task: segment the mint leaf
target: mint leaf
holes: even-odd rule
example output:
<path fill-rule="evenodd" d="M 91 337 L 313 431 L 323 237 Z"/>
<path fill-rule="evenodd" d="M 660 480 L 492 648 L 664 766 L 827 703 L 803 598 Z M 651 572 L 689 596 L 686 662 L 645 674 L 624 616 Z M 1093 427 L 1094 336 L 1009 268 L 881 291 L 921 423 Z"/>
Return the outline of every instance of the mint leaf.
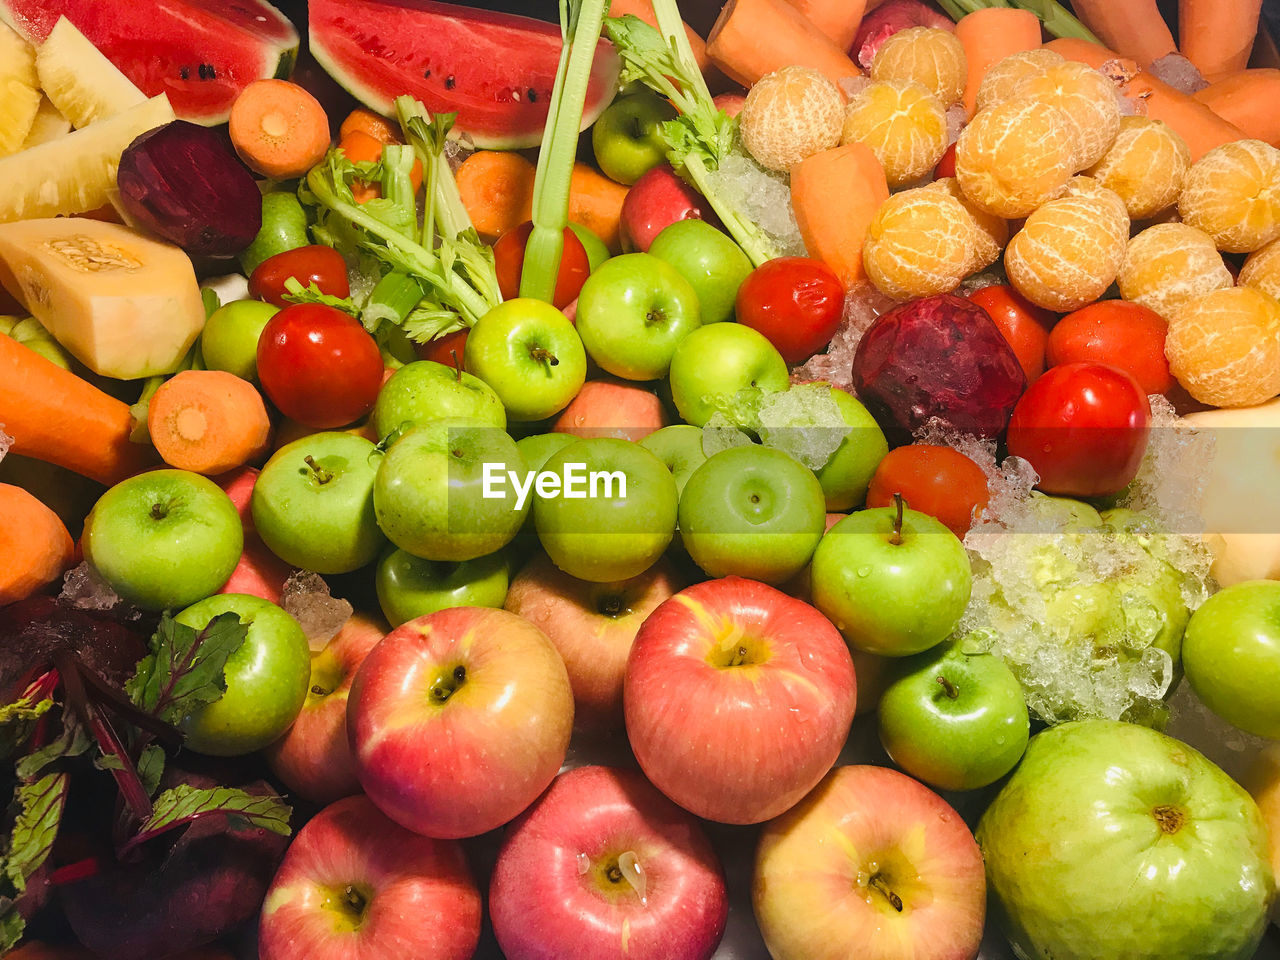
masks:
<path fill-rule="evenodd" d="M 16 776 L 23 781 L 31 781 L 36 779 L 48 765 L 61 758 L 81 756 L 93 745 L 93 740 L 72 710 L 63 710 L 63 730 L 59 736 L 42 748 L 22 758 L 15 767 Z"/>
<path fill-rule="evenodd" d="M 37 701 L 24 697 L 0 707 L 0 756 L 6 757 L 12 754 L 17 747 L 29 738 L 35 727 L 36 723 L 53 705 L 52 699 L 47 698 Z"/>
<path fill-rule="evenodd" d="M 253 795 L 239 789 L 226 787 L 200 788 L 183 785 L 162 792 L 155 798 L 152 813 L 141 825 L 138 831 L 121 849 L 121 857 L 133 848 L 163 833 L 211 815 L 229 816 L 234 826 L 265 829 L 288 837 L 291 832 L 289 821 L 293 810 L 279 797 L 273 794 Z"/>
<path fill-rule="evenodd" d="M 236 614 L 228 612 L 215 617 L 200 631 L 179 623 L 165 614 L 151 640 L 151 654 L 139 662 L 135 675 L 126 685 L 126 693 L 138 708 L 169 723 L 176 724 L 196 707 L 217 701 L 225 691 L 225 666 L 228 658 L 241 647 L 249 627 L 240 621 Z"/>
<path fill-rule="evenodd" d="M 305 289 L 295 277 L 290 277 L 285 280 L 284 284 L 286 291 L 281 298 L 291 303 L 318 303 L 336 308 L 354 317 L 359 315 L 359 309 L 350 299 L 337 297 L 323 293 L 313 280 Z"/>
<path fill-rule="evenodd" d="M 66 799 L 68 777 L 64 772 L 47 775 L 34 783 L 20 785 L 15 789 L 13 805 L 17 808 L 12 828 L 6 842 L 0 872 L 5 888 L 0 898 L 0 952 L 5 952 L 15 945 L 23 934 L 25 923 L 16 905 L 26 890 L 28 879 L 45 863 L 57 836 Z"/>

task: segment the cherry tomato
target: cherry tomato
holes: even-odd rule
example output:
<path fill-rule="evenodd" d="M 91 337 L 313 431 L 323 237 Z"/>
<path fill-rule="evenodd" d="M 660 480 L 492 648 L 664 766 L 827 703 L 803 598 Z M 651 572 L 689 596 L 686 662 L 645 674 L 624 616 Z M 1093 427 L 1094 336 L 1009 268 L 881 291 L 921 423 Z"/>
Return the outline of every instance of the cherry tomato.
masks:
<path fill-rule="evenodd" d="M 533 225 L 530 220 L 502 234 L 493 247 L 500 290 L 505 301 L 518 297 L 526 247 Z M 584 247 L 572 230 L 566 227 L 564 233 L 564 246 L 552 301 L 553 306 L 561 310 L 575 299 L 590 273 L 590 264 Z"/>
<path fill-rule="evenodd" d="M 1092 362 L 1081 362 L 1052 367 L 1029 387 L 1015 406 L 1008 428 L 1007 441 L 1009 453 L 1027 460 L 1040 475 L 1039 488 L 1047 493 L 1077 497 L 1109 496 L 1122 490 L 1135 477 L 1146 449 L 1150 425 L 1150 409 L 1146 394 L 1130 374 L 1115 366 Z"/>
<path fill-rule="evenodd" d="M 946 149 L 935 167 L 934 176 L 935 179 L 947 178 L 956 176 L 956 144 L 952 143 Z"/>
<path fill-rule="evenodd" d="M 913 444 L 893 449 L 882 459 L 871 480 L 866 499 L 867 508 L 892 506 L 894 493 L 900 493 L 909 508 L 935 517 L 962 539 L 970 526 L 975 513 L 985 507 L 989 498 L 987 476 L 972 459 L 949 447 L 924 444 Z"/>
<path fill-rule="evenodd" d="M 425 360 L 429 360 L 451 366 L 461 366 L 466 341 L 469 329 L 462 329 L 422 344 L 415 344 L 415 348 L 418 358 Z"/>
<path fill-rule="evenodd" d="M 266 259 L 254 270 L 249 279 L 250 296 L 283 308 L 290 304 L 282 297 L 286 293 L 285 282 L 293 277 L 305 288 L 314 283 L 321 292 L 336 297 L 345 298 L 350 295 L 347 267 L 341 254 L 329 246 L 315 244 L 282 252 Z"/>
<path fill-rule="evenodd" d="M 384 364 L 377 344 L 356 319 L 335 308 L 320 304 L 295 304 L 284 307 L 268 321 L 259 338 L 257 353 L 258 379 L 269 398 L 284 415 L 311 427 L 325 429 L 343 426 L 356 420 L 371 410 L 384 378 Z"/>
<path fill-rule="evenodd" d="M 1054 314 L 1029 302 L 1010 285 L 992 285 L 975 291 L 969 295 L 969 299 L 983 308 L 990 316 L 1015 353 L 1029 384 L 1045 371 L 1045 351 L 1050 329 L 1055 323 Z"/>
<path fill-rule="evenodd" d="M 736 320 L 762 333 L 778 350 L 789 365 L 802 363 L 829 343 L 841 321 L 844 303 L 844 289 L 835 272 L 821 261 L 803 257 L 783 257 L 766 262 L 749 274 L 738 290 L 735 306 Z"/>
<path fill-rule="evenodd" d="M 1139 304 L 1118 300 L 1096 302 L 1063 317 L 1048 338 L 1047 359 L 1050 366 L 1089 361 L 1109 363 L 1127 371 L 1147 394 L 1165 394 L 1173 388 L 1174 382 L 1164 350 L 1168 324 L 1158 313 Z"/>

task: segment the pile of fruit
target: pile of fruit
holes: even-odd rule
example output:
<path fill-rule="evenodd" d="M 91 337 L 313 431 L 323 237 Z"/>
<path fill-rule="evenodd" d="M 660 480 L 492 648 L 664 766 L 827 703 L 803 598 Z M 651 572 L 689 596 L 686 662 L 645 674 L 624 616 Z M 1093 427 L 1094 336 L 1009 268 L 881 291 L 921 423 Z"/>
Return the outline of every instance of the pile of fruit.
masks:
<path fill-rule="evenodd" d="M 363 958 L 945 960 L 1015 955 L 1038 960 L 1265 959 L 1280 863 L 1280 275 L 1280 70 L 1249 66 L 1259 0 L 1181 0 L 1179 47 L 1151 1 L 728 0 L 704 41 L 672 0 L 568 0 L 557 25 L 424 0 L 309 0 L 307 60 L 292 22 L 267 3 L 0 0 L 0 741 L 10 805 L 0 828 L 0 955 L 128 960 Z"/>

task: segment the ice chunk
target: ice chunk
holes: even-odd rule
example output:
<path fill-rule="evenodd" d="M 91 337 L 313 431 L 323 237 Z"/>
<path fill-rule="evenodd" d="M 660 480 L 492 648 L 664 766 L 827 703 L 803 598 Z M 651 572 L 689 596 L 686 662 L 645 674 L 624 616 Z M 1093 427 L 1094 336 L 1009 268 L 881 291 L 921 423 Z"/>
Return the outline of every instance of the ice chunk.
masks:
<path fill-rule="evenodd" d="M 948 108 L 945 115 L 947 126 L 947 146 L 954 144 L 968 121 L 968 112 L 963 103 L 957 103 Z"/>
<path fill-rule="evenodd" d="M 472 154 L 476 151 L 476 147 L 469 134 L 458 131 L 451 131 L 451 135 L 446 139 L 444 147 L 444 154 L 451 169 L 455 173 L 462 163 Z"/>
<path fill-rule="evenodd" d="M 846 296 L 841 323 L 824 353 L 818 354 L 793 370 L 792 383 L 823 381 L 852 393 L 852 375 L 853 359 L 862 336 L 879 315 L 897 306 L 897 302 L 879 292 L 873 285 L 863 283 L 851 289 Z"/>
<path fill-rule="evenodd" d="M 784 451 L 812 470 L 821 470 L 840 446 L 849 430 L 831 393 L 831 388 L 824 384 L 795 385 L 787 391 L 766 396 L 761 403 L 759 416 L 761 440 L 764 444 Z"/>
<path fill-rule="evenodd" d="M 722 161 L 717 169 L 708 173 L 713 188 L 725 203 L 740 211 L 743 215 L 758 225 L 772 240 L 781 256 L 805 256 L 806 252 L 799 230 L 791 202 L 789 181 L 786 175 L 769 171 L 744 153 L 734 151 Z"/>
<path fill-rule="evenodd" d="M 60 600 L 78 609 L 106 611 L 114 609 L 124 602 L 121 598 L 97 573 L 87 562 L 82 562 L 64 574 Z"/>
<path fill-rule="evenodd" d="M 1 463 L 13 443 L 13 438 L 6 434 L 3 429 L 2 425 L 0 425 L 0 461 Z"/>
<path fill-rule="evenodd" d="M 703 427 L 701 446 L 705 456 L 710 457 L 717 453 L 736 447 L 752 445 L 754 441 L 739 425 L 723 412 L 717 410 Z"/>
<path fill-rule="evenodd" d="M 1169 705 L 1171 715 L 1166 732 L 1198 750 L 1238 781 L 1260 751 L 1274 742 L 1241 731 L 1214 714 L 1196 695 L 1189 682 L 1184 680 L 1170 698 Z"/>
<path fill-rule="evenodd" d="M 953 291 L 956 296 L 967 297 L 977 290 L 991 286 L 1007 284 L 1008 280 L 999 262 L 982 271 L 971 275 L 963 280 L 957 289 Z"/>
<path fill-rule="evenodd" d="M 280 605 L 298 621 L 307 637 L 312 649 L 319 649 L 341 630 L 353 613 L 353 606 L 345 600 L 332 597 L 329 586 L 320 575 L 309 571 L 297 570 L 286 579 L 281 594 Z"/>
<path fill-rule="evenodd" d="M 1188 58 L 1174 52 L 1153 61 L 1148 69 L 1148 73 L 1182 93 L 1190 95 L 1206 88 L 1210 85 L 1195 65 Z"/>
<path fill-rule="evenodd" d="M 837 83 L 841 91 L 845 96 L 847 100 L 851 100 L 873 83 L 870 77 L 864 75 L 860 75 L 855 77 L 843 77 L 838 80 Z"/>

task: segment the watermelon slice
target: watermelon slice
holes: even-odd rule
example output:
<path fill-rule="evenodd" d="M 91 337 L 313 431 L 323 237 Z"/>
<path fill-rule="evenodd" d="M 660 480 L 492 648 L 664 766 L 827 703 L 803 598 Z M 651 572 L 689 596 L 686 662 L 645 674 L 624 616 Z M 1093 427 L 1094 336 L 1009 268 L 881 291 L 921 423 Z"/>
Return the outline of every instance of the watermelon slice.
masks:
<path fill-rule="evenodd" d="M 264 0 L 0 0 L 0 17 L 31 43 L 41 44 L 63 14 L 148 97 L 165 93 L 178 117 L 207 125 L 225 122 L 237 94 L 254 79 L 290 75 L 300 39 L 289 19 Z"/>
<path fill-rule="evenodd" d="M 395 96 L 407 94 L 419 99 L 432 113 L 457 112 L 456 128 L 469 134 L 477 146 L 498 149 L 526 148 L 540 143 L 558 65 L 562 42 L 559 26 L 537 20 L 425 0 L 309 0 L 309 47 L 316 60 L 348 91 L 372 110 L 391 115 Z M 618 87 L 619 59 L 608 40 L 601 40 L 596 52 L 583 117 L 583 129 L 590 125 L 613 99 Z"/>

